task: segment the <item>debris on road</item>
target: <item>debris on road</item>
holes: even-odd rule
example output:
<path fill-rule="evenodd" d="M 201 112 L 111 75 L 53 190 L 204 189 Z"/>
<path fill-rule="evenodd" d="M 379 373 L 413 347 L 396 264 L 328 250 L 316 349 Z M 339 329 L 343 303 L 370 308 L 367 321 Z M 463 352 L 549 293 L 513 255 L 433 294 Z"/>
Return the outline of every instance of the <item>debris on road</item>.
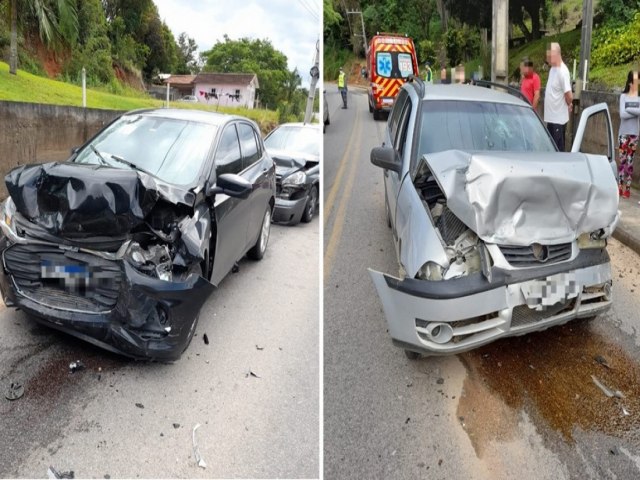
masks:
<path fill-rule="evenodd" d="M 264 346 L 261 346 L 257 344 L 255 345 L 256 347 L 256 349 L 262 351 L 260 350 L 264 350 Z"/>
<path fill-rule="evenodd" d="M 193 429 L 192 434 L 192 439 L 194 455 L 196 461 L 198 466 L 202 468 L 206 468 L 206 463 L 202 457 L 201 458 L 196 440 L 196 430 L 201 426 L 200 424 L 196 424 Z"/>
<path fill-rule="evenodd" d="M 250 376 L 257 378 L 261 378 L 260 376 L 253 371 L 251 370 L 250 370 L 245 374 L 245 378 L 248 378 Z"/>
<path fill-rule="evenodd" d="M 51 466 L 50 465 L 47 471 L 47 475 L 49 479 L 74 479 L 75 477 L 74 471 L 58 471 Z"/>
<path fill-rule="evenodd" d="M 173 423 L 173 427 L 174 429 L 178 429 L 180 426 L 180 424 L 178 423 Z"/>
<path fill-rule="evenodd" d="M 5 398 L 11 401 L 16 400 L 22 397 L 24 393 L 24 387 L 21 383 L 17 382 L 12 382 L 7 390 L 5 394 Z"/>
<path fill-rule="evenodd" d="M 207 334 L 205 334 L 207 333 L 203 334 L 203 340 L 206 345 L 209 345 L 209 340 Z"/>
<path fill-rule="evenodd" d="M 598 355 L 594 357 L 594 359 L 595 361 L 606 368 L 609 369 L 611 368 L 607 361 L 603 356 L 599 355 Z"/>
<path fill-rule="evenodd" d="M 623 405 L 622 407 L 622 411 L 624 416 L 629 416 L 630 414 L 630 413 Z"/>
<path fill-rule="evenodd" d="M 141 403 L 136 403 L 135 406 L 141 409 L 144 409 L 145 408 L 143 404 Z"/>
<path fill-rule="evenodd" d="M 611 390 L 604 385 L 593 375 L 591 375 L 592 380 L 597 387 L 600 388 L 605 395 L 610 398 L 616 397 L 621 399 L 625 397 L 624 396 L 619 390 L 614 390 L 616 391 Z"/>
<path fill-rule="evenodd" d="M 437 379 L 436 383 L 440 385 L 444 384 L 444 378 L 441 377 Z"/>
<path fill-rule="evenodd" d="M 81 360 L 77 360 L 75 361 L 70 363 L 69 365 L 69 369 L 70 373 L 74 373 L 78 371 L 84 370 L 86 368 L 84 364 Z"/>

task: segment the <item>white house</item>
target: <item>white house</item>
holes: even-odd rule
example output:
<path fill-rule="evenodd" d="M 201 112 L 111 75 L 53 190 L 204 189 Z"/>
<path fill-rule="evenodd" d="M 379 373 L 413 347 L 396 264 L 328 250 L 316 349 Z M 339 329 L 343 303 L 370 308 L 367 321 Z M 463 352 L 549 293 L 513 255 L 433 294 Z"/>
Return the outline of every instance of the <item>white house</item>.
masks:
<path fill-rule="evenodd" d="M 198 102 L 221 106 L 254 108 L 256 101 L 256 91 L 259 87 L 258 79 L 256 75 L 252 73 L 247 74 L 241 73 L 200 73 L 196 75 L 173 75 L 163 82 L 170 83 L 172 88 L 178 89 L 182 95 L 195 95 Z"/>

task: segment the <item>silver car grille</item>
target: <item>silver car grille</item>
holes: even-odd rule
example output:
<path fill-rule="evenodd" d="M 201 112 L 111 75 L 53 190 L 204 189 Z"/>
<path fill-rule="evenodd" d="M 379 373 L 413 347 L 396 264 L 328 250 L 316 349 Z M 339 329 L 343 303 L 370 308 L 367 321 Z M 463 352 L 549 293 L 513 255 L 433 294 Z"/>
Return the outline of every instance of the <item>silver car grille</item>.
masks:
<path fill-rule="evenodd" d="M 517 267 L 538 266 L 544 264 L 552 264 L 567 260 L 571 258 L 573 244 L 569 243 L 554 245 L 541 245 L 535 244 L 527 246 L 517 246 L 499 245 L 499 248 L 506 260 L 511 266 Z"/>

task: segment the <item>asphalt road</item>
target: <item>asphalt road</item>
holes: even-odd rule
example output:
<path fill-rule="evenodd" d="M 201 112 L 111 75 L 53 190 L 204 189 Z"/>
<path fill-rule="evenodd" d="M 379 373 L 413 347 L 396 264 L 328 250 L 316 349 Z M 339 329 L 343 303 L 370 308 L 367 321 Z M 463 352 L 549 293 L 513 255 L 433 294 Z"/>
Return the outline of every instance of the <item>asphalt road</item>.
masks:
<path fill-rule="evenodd" d="M 111 478 L 318 477 L 319 467 L 319 274 L 318 270 L 319 218 L 291 228 L 273 225 L 267 253 L 262 262 L 240 261 L 240 271 L 227 277 L 204 305 L 194 340 L 181 359 L 171 365 L 130 361 L 39 325 L 22 313 L 0 307 L 0 477 L 46 478 L 48 465 L 62 471 L 74 470 L 76 478 Z M 7 385 L 16 380 L 25 383 L 25 395 L 12 403 L 3 398 Z M 192 448 L 192 428 L 201 423 L 195 437 L 207 469 L 197 467 Z M 69 374 L 69 362 L 79 359 L 87 365 L 85 370 Z M 206 346 L 202 337 L 206 332 L 210 343 Z M 250 370 L 260 377 L 247 375 Z"/>
<path fill-rule="evenodd" d="M 382 308 L 367 272 L 367 266 L 396 275 L 398 271 L 390 230 L 386 226 L 382 172 L 368 162 L 371 148 L 381 144 L 386 121 L 374 122 L 368 112 L 366 93 L 351 89 L 348 110 L 341 110 L 336 85 L 326 86 L 331 120 L 324 137 L 324 252 L 324 478 L 535 479 L 603 478 L 630 479 L 640 478 L 640 293 L 640 257 L 616 241 L 610 242 L 614 279 L 615 306 L 610 313 L 589 322 L 579 321 L 531 335 L 498 341 L 471 354 L 411 361 L 389 340 Z M 609 399 L 594 384 L 591 375 L 625 395 L 623 399 Z"/>

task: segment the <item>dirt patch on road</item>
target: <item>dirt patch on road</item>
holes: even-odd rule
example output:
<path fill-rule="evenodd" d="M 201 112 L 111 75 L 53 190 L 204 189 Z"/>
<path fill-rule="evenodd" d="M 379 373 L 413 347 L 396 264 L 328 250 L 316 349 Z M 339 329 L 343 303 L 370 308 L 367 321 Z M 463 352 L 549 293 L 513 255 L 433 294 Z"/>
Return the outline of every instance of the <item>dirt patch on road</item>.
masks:
<path fill-rule="evenodd" d="M 548 426 L 561 433 L 566 440 L 573 441 L 572 435 L 575 427 L 588 431 L 596 431 L 620 437 L 636 436 L 640 426 L 640 366 L 620 347 L 591 331 L 588 322 L 575 322 L 570 324 L 521 337 L 501 340 L 490 345 L 460 356 L 469 373 L 458 409 L 460 416 L 464 416 L 468 432 L 475 446 L 479 441 L 497 439 L 513 425 L 515 412 L 524 408 L 540 427 Z M 621 392 L 625 398 L 608 398 L 592 379 L 592 375 L 611 390 Z"/>

